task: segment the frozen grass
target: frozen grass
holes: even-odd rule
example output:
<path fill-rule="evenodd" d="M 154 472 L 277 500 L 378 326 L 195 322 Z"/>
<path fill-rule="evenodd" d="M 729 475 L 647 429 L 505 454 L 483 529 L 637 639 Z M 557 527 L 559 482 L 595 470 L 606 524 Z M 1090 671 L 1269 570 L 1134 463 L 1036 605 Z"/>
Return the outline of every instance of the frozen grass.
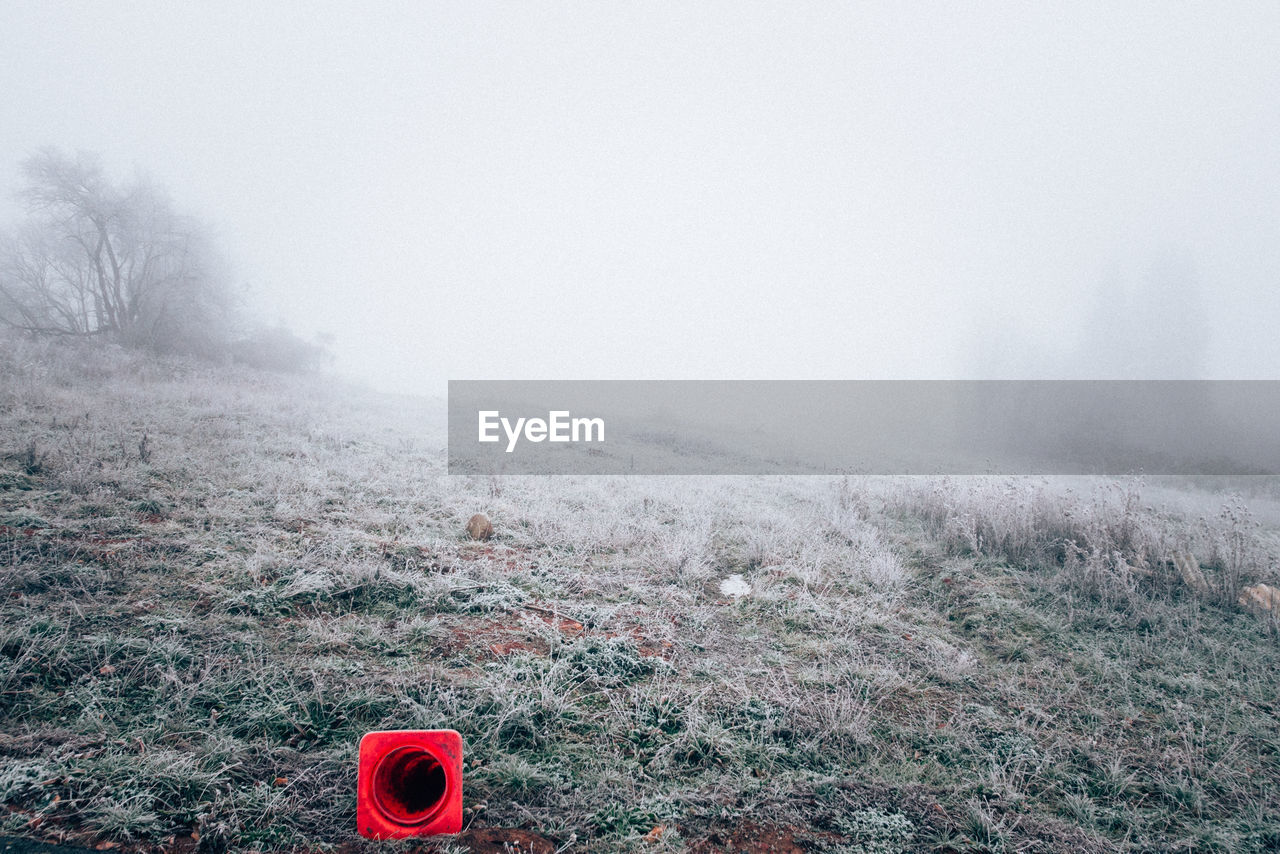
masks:
<path fill-rule="evenodd" d="M 1252 509 L 1275 502 L 1267 484 L 1247 501 L 1171 484 L 1016 479 L 680 478 L 448 478 L 443 471 L 442 413 L 420 401 L 195 364 L 155 363 L 124 352 L 6 342 L 0 352 L 0 791 L 8 834 L 150 842 L 197 833 L 203 849 L 274 850 L 354 842 L 354 762 L 357 739 L 367 729 L 457 727 L 467 743 L 467 822 L 536 829 L 571 851 L 679 851 L 740 823 L 789 829 L 815 851 L 1020 851 L 1263 850 L 1280 844 L 1276 626 L 1234 604 L 1239 585 L 1277 579 L 1274 521 Z M 492 517 L 498 536 L 484 545 L 462 539 L 463 524 L 477 510 Z M 1207 580 L 1203 593 L 1187 587 L 1172 560 L 1192 554 Z M 720 582 L 739 574 L 750 595 L 722 595 Z"/>

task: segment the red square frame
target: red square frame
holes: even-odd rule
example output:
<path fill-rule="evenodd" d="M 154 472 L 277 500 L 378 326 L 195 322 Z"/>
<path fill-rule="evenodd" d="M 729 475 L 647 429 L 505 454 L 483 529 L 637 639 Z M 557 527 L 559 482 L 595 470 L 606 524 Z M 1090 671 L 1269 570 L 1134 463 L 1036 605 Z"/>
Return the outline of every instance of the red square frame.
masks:
<path fill-rule="evenodd" d="M 357 789 L 357 821 L 359 835 L 373 839 L 388 839 L 456 833 L 462 830 L 463 741 L 460 734 L 453 730 L 396 730 L 368 732 L 360 741 Z"/>

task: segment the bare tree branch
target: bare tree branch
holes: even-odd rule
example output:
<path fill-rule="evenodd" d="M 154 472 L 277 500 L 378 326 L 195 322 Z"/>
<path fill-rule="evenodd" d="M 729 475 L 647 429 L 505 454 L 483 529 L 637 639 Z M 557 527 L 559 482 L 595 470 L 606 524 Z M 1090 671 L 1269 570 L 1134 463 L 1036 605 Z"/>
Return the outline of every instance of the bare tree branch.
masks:
<path fill-rule="evenodd" d="M 174 212 L 164 191 L 142 181 L 120 188 L 108 181 L 96 156 L 81 153 L 73 157 L 45 148 L 22 165 L 28 183 L 23 193 L 30 218 L 24 230 L 0 247 L 0 322 L 27 332 L 63 335 L 111 335 L 126 341 L 168 349 L 182 349 L 197 341 L 209 346 L 224 338 L 231 292 L 197 223 Z"/>

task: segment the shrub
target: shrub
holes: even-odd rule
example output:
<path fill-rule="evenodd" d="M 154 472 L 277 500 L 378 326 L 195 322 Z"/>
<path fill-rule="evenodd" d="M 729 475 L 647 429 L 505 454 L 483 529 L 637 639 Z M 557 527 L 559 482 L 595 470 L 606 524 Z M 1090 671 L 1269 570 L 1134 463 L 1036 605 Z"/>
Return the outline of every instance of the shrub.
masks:
<path fill-rule="evenodd" d="M 331 361 L 332 356 L 323 342 L 308 342 L 283 326 L 258 327 L 232 344 L 232 358 L 240 363 L 263 370 L 291 373 L 306 373 L 316 371 Z"/>

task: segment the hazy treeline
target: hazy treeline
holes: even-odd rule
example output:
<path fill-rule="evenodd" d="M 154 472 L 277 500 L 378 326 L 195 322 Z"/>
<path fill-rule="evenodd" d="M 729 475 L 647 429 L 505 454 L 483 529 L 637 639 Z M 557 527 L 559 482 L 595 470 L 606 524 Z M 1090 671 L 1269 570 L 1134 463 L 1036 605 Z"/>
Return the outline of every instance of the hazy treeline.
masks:
<path fill-rule="evenodd" d="M 228 264 L 206 224 L 178 210 L 163 188 L 141 177 L 127 183 L 111 181 L 97 155 L 82 153 L 71 156 L 47 147 L 22 162 L 23 185 L 19 193 L 27 217 L 0 238 L 0 323 L 31 335 L 105 339 L 154 351 L 235 360 L 260 367 L 281 370 L 310 370 L 327 359 L 325 347 L 302 339 L 283 327 L 267 327 L 240 310 Z"/>

